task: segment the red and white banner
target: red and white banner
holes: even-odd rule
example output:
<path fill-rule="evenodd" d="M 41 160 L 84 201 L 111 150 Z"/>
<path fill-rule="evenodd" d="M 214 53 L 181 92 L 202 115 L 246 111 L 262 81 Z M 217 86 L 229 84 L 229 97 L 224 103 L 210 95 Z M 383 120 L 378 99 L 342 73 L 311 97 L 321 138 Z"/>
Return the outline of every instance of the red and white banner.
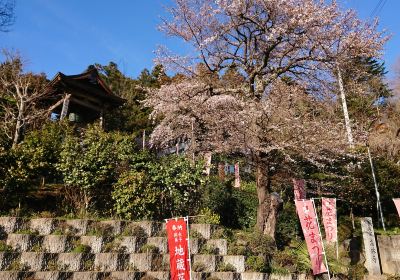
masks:
<path fill-rule="evenodd" d="M 234 168 L 235 176 L 235 180 L 234 187 L 236 188 L 240 188 L 240 178 L 239 167 L 239 163 L 235 163 Z"/>
<path fill-rule="evenodd" d="M 168 245 L 170 257 L 170 266 L 171 280 L 190 280 L 190 261 L 188 247 L 187 220 L 183 218 L 173 219 L 168 220 L 166 224 L 166 228 L 168 240 Z"/>
<path fill-rule="evenodd" d="M 334 198 L 322 198 L 322 218 L 324 226 L 326 237 L 325 237 L 327 242 L 336 242 L 337 240 L 337 224 L 336 199 Z"/>
<path fill-rule="evenodd" d="M 319 228 L 317 223 L 316 214 L 313 202 L 310 200 L 296 200 L 295 202 L 296 208 L 301 224 L 307 247 L 310 256 L 313 273 L 315 275 L 327 272 L 327 269 L 324 263 L 324 259 L 322 241 L 319 231 Z"/>
<path fill-rule="evenodd" d="M 398 213 L 400 217 L 400 198 L 395 198 L 397 199 L 393 199 L 394 202 Z"/>
<path fill-rule="evenodd" d="M 305 184 L 305 180 L 301 179 L 293 179 L 294 192 L 294 196 L 295 200 L 299 200 L 306 199 L 306 193 Z"/>

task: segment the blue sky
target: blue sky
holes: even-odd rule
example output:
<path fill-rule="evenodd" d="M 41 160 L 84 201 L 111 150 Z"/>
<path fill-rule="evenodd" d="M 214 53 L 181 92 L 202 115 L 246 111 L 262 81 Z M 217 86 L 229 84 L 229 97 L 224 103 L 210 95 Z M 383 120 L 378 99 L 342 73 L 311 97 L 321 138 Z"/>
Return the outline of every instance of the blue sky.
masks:
<path fill-rule="evenodd" d="M 110 60 L 116 62 L 124 73 L 135 78 L 143 68 L 152 68 L 154 55 L 153 51 L 161 44 L 165 45 L 174 50 L 179 50 L 184 47 L 181 42 L 168 38 L 157 30 L 157 26 L 161 21 L 159 17 L 165 15 L 163 6 L 170 4 L 170 0 L 117 0 L 113 1 L 105 0 L 17 0 L 16 15 L 16 22 L 9 33 L 0 33 L 0 48 L 12 48 L 19 51 L 28 62 L 28 70 L 46 73 L 50 79 L 58 70 L 66 74 L 74 74 L 82 72 L 89 65 L 95 63 L 107 64 Z M 400 22 L 399 18 L 400 0 L 339 0 L 344 7 L 355 9 L 363 19 L 369 18 L 378 3 L 385 4 L 378 14 L 380 21 L 380 28 L 386 28 L 393 36 L 390 42 L 386 45 L 384 58 L 389 71 L 391 66 L 400 55 Z"/>

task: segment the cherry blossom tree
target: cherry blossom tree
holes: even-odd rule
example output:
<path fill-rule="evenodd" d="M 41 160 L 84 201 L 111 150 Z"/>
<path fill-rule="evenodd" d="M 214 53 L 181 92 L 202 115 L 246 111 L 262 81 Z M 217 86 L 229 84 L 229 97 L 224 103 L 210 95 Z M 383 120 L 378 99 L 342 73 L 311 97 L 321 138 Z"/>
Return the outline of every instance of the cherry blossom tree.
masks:
<path fill-rule="evenodd" d="M 271 176 L 274 164 L 274 155 L 278 152 L 288 160 L 294 160 L 293 155 L 300 155 L 313 161 L 325 157 L 331 152 L 345 151 L 344 125 L 334 112 L 336 100 L 331 85 L 335 81 L 338 67 L 352 58 L 378 56 L 386 39 L 382 32 L 377 32 L 377 22 L 361 22 L 353 11 L 342 11 L 335 1 L 287 0 L 176 0 L 174 6 L 168 9 L 172 18 L 164 21 L 160 29 L 171 36 L 180 38 L 192 46 L 192 52 L 185 56 L 173 54 L 164 47 L 158 49 L 158 62 L 172 69 L 185 74 L 187 78 L 161 87 L 148 95 L 146 105 L 153 108 L 153 117 L 160 120 L 152 135 L 152 144 L 157 145 L 167 145 L 173 141 L 187 141 L 192 152 L 234 152 L 250 157 L 255 166 L 259 202 L 257 220 L 257 227 L 266 234 L 274 236 L 277 205 L 276 196 L 271 196 Z M 223 78 L 232 68 L 236 69 L 237 83 L 226 83 Z M 356 130 L 353 138 L 363 135 Z M 199 72 L 199 62 L 203 69 Z"/>

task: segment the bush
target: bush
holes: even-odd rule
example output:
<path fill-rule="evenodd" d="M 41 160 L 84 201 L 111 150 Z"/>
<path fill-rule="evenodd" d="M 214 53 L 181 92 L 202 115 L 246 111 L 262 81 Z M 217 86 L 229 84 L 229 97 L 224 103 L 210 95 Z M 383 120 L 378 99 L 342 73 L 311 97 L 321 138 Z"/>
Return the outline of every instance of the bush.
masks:
<path fill-rule="evenodd" d="M 119 177 L 118 181 L 114 186 L 112 196 L 117 214 L 128 219 L 158 219 L 167 218 L 173 216 L 184 216 L 196 213 L 199 205 L 200 190 L 205 183 L 205 179 L 202 173 L 203 168 L 200 163 L 193 164 L 188 160 L 183 157 L 173 156 L 169 156 L 158 160 L 153 159 L 152 161 L 141 164 L 137 161 L 133 161 L 131 165 L 131 170 L 124 173 Z"/>
<path fill-rule="evenodd" d="M 256 214 L 258 202 L 253 183 L 243 183 L 243 189 L 235 189 L 230 182 L 223 183 L 218 178 L 212 177 L 203 190 L 201 195 L 202 199 L 201 203 L 203 208 L 207 208 L 220 216 L 220 223 L 224 226 L 239 229 L 251 228 L 254 226 L 256 219 Z"/>
<path fill-rule="evenodd" d="M 246 266 L 246 270 L 254 272 L 266 272 L 268 271 L 268 267 L 267 263 L 263 257 L 259 256 L 249 256 L 246 260 L 245 264 Z"/>
<path fill-rule="evenodd" d="M 283 206 L 283 211 L 280 211 L 277 221 L 276 230 L 276 235 L 275 233 L 277 247 L 282 250 L 286 246 L 288 246 L 291 240 L 296 238 L 301 235 L 301 229 L 294 204 L 291 200 L 290 202 L 286 202 Z"/>
<path fill-rule="evenodd" d="M 158 195 L 155 189 L 147 183 L 144 173 L 133 171 L 122 173 L 114 187 L 112 193 L 112 198 L 114 201 L 114 207 L 117 215 L 124 219 L 142 219 L 151 218 L 156 210 L 158 202 Z"/>
<path fill-rule="evenodd" d="M 213 212 L 208 208 L 202 208 L 198 214 L 200 216 L 196 218 L 196 223 L 203 224 L 212 224 L 219 225 L 220 221 L 220 216 L 217 214 Z"/>
<path fill-rule="evenodd" d="M 127 164 L 134 151 L 133 141 L 129 137 L 116 133 L 107 133 L 97 126 L 89 126 L 82 136 L 78 137 L 72 135 L 68 135 L 63 143 L 60 155 L 60 161 L 56 168 L 62 173 L 65 185 L 73 192 L 79 195 L 75 199 L 70 201 L 72 210 L 79 210 L 86 213 L 90 210 L 94 210 L 96 204 L 102 198 L 103 209 L 108 209 L 109 198 L 111 186 L 115 181 L 117 176 L 117 170 Z"/>

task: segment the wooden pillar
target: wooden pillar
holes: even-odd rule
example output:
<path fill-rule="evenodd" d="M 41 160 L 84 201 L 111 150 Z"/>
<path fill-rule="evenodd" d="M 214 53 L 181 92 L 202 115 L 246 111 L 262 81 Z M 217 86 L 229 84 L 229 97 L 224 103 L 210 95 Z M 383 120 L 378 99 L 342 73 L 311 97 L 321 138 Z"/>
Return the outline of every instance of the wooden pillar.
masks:
<path fill-rule="evenodd" d="M 60 120 L 62 120 L 68 115 L 68 111 L 69 105 L 71 94 L 68 94 L 64 97 L 62 109 L 60 117 Z"/>

